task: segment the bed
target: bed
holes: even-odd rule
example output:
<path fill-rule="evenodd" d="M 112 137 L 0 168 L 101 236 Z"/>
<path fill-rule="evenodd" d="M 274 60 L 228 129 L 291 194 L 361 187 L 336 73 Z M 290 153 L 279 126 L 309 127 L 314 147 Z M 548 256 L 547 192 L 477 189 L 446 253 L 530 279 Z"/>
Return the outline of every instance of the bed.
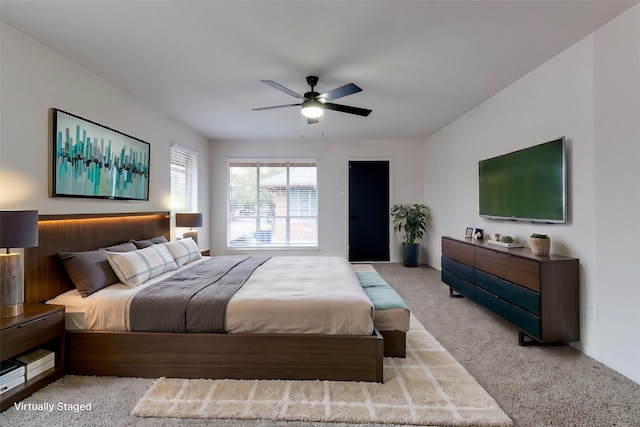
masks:
<path fill-rule="evenodd" d="M 127 326 L 109 330 L 93 327 L 67 331 L 66 370 L 70 374 L 151 377 L 274 379 L 322 379 L 382 382 L 383 339 L 379 332 L 362 327 L 358 330 L 322 329 L 302 331 L 292 328 L 271 327 L 269 322 L 253 321 L 254 325 L 246 328 L 247 322 L 240 318 L 231 322 L 231 332 L 184 333 L 174 332 L 131 332 Z M 94 215 L 41 215 L 39 225 L 39 246 L 25 250 L 25 301 L 30 302 L 44 302 L 69 292 L 74 288 L 61 266 L 56 253 L 68 251 L 89 251 L 134 239 L 142 240 L 152 236 L 169 236 L 169 212 L 149 213 Z M 256 269 L 255 273 L 267 266 L 266 274 L 253 274 L 236 294 L 240 296 L 234 303 L 229 303 L 229 314 L 232 320 L 237 307 L 247 306 L 261 318 L 270 314 L 258 301 L 246 296 L 251 288 L 268 282 L 294 263 L 286 257 L 275 257 Z M 70 316 L 74 312 L 73 304 L 68 304 Z M 300 270 L 308 272 L 309 264 Z M 270 315 L 277 317 L 277 308 Z"/>

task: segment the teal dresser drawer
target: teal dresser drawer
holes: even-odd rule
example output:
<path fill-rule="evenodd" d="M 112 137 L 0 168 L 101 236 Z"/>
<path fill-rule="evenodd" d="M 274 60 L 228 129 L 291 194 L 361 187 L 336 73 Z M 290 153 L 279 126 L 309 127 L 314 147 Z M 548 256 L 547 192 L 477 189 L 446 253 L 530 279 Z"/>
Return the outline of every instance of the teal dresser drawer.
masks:
<path fill-rule="evenodd" d="M 473 283 L 475 280 L 475 269 L 471 266 L 462 263 L 443 255 L 441 258 L 441 265 L 443 270 L 446 270 L 464 279 L 469 282 Z"/>
<path fill-rule="evenodd" d="M 480 288 L 476 288 L 475 292 L 476 302 L 484 306 L 533 337 L 540 338 L 540 318 L 529 313 L 497 297 L 497 296 L 487 292 Z"/>
<path fill-rule="evenodd" d="M 521 308 L 536 315 L 540 315 L 540 297 L 538 293 L 487 273 L 480 270 L 476 270 L 475 275 L 475 284 Z"/>
<path fill-rule="evenodd" d="M 441 271 L 441 280 L 459 293 L 473 300 L 475 299 L 475 286 L 462 278 L 451 273 L 443 268 Z"/>

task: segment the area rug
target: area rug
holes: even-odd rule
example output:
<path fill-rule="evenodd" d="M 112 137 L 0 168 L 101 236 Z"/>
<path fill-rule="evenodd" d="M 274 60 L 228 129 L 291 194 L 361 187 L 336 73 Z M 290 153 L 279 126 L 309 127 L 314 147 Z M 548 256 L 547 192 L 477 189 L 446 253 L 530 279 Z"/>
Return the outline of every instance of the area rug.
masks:
<path fill-rule="evenodd" d="M 410 330 L 407 335 L 407 358 L 384 358 L 384 383 L 328 381 L 174 379 L 158 378 L 132 411 L 131 416 L 152 417 L 230 419 L 258 419 L 318 422 L 379 423 L 438 426 L 511 426 L 512 422 L 492 398 L 468 373 L 424 328 L 412 314 Z"/>

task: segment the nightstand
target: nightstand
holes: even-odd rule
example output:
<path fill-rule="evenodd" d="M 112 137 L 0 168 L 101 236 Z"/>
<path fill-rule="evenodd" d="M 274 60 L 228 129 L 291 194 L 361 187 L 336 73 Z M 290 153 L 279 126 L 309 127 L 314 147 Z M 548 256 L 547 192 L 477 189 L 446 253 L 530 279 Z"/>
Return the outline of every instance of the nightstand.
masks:
<path fill-rule="evenodd" d="M 208 249 L 203 249 L 201 250 L 200 251 L 201 255 L 204 256 L 210 256 L 210 250 Z"/>
<path fill-rule="evenodd" d="M 27 397 L 37 390 L 64 376 L 65 323 L 64 312 L 64 306 L 30 303 L 26 303 L 24 307 L 24 313 L 18 316 L 0 319 L 0 360 L 4 361 L 27 352 L 42 348 L 55 352 L 55 366 L 48 370 L 16 387 L 0 395 L 0 411 L 4 411 L 14 403 Z"/>

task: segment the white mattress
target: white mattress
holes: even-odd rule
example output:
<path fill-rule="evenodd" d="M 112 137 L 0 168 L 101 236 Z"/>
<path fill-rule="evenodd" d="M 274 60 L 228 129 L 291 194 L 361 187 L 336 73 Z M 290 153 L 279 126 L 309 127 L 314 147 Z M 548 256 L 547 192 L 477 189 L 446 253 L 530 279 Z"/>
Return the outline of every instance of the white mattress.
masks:
<path fill-rule="evenodd" d="M 227 308 L 226 331 L 233 333 L 285 333 L 367 335 L 372 333 L 374 311 L 373 306 L 346 260 L 338 257 L 273 257 L 257 269 L 238 292 L 231 299 Z M 137 292 L 175 274 L 179 269 L 157 277 L 135 288 L 130 288 L 123 284 L 111 285 L 83 299 L 75 288 L 46 303 L 66 305 L 67 320 L 66 325 L 68 330 L 129 331 L 129 303 Z M 208 258 L 204 258 L 181 267 L 186 269 Z"/>

